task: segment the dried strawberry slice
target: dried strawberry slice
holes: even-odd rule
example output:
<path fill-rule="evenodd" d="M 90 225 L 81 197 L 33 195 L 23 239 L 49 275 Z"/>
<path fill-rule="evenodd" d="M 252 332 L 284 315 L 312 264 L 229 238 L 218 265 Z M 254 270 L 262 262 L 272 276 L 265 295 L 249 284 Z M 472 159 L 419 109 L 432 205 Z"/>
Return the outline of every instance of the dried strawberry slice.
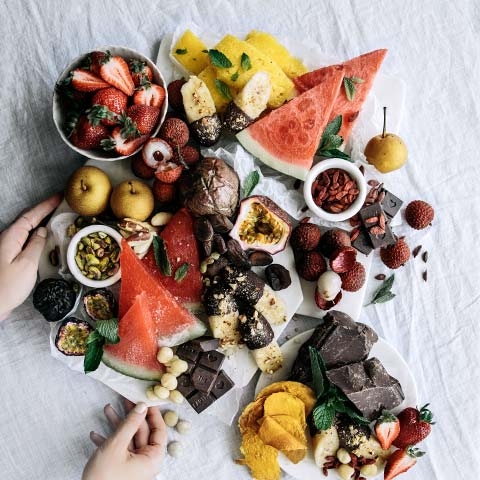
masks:
<path fill-rule="evenodd" d="M 331 254 L 330 261 L 330 269 L 337 273 L 342 273 L 346 272 L 354 267 L 356 260 L 357 250 L 352 247 L 340 247 Z"/>
<path fill-rule="evenodd" d="M 315 297 L 315 302 L 319 309 L 324 310 L 328 310 L 330 309 L 339 303 L 342 298 L 342 291 L 340 291 L 334 299 L 329 301 L 325 300 L 318 289 L 316 287 L 314 299 Z"/>

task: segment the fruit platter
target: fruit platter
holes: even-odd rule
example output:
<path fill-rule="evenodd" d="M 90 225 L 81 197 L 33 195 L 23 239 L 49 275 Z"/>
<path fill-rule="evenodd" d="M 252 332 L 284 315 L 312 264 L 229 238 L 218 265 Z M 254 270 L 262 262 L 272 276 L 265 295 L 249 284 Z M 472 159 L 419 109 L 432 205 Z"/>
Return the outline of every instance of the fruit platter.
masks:
<path fill-rule="evenodd" d="M 48 223 L 49 237 L 39 268 L 40 281 L 34 292 L 33 303 L 51 325 L 50 344 L 52 355 L 74 370 L 84 372 L 134 402 L 174 406 L 194 422 L 210 414 L 230 425 L 239 413 L 238 427 L 242 438 L 237 464 L 247 466 L 255 479 L 277 480 L 282 469 L 295 478 L 322 478 L 330 471 L 340 478 L 361 479 L 383 475 L 388 480 L 412 466 L 423 453 L 415 447 L 429 432 L 432 414 L 426 407 L 418 411 L 416 386 L 406 363 L 370 326 L 358 322 L 369 280 L 380 282 L 370 303 L 390 302 L 395 273 L 369 278 L 372 258 L 378 254 L 386 268 L 395 271 L 418 253 L 396 229 L 427 232 L 434 218 L 433 207 L 420 199 L 406 204 L 392 192 L 383 175 L 405 165 L 408 149 L 397 134 L 403 109 L 404 82 L 381 72 L 386 49 L 375 50 L 344 61 L 333 60 L 314 47 L 253 30 L 245 35 L 220 34 L 217 39 L 193 27 L 181 27 L 162 40 L 156 64 L 129 49 L 108 47 L 83 54 L 61 73 L 54 99 L 54 115 L 62 140 L 87 157 L 87 162 L 73 173 L 65 187 L 64 200 Z M 315 328 L 283 343 L 281 335 L 298 314 L 315 320 Z M 242 391 L 260 373 L 254 400 L 240 409 Z M 410 414 L 424 431 L 415 438 L 402 423 Z"/>

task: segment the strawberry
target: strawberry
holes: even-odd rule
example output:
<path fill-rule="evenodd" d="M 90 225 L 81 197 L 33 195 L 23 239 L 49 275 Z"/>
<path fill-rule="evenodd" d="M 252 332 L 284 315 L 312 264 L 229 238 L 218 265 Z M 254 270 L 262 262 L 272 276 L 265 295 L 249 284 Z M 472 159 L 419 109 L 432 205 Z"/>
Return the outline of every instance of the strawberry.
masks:
<path fill-rule="evenodd" d="M 146 135 L 129 138 L 124 136 L 123 132 L 123 128 L 117 127 L 112 131 L 111 137 L 101 142 L 102 149 L 109 151 L 114 149 L 117 153 L 123 156 L 127 156 L 132 154 L 146 141 L 148 137 Z"/>
<path fill-rule="evenodd" d="M 414 445 L 420 442 L 430 434 L 433 416 L 433 414 L 427 409 L 428 403 L 419 410 L 415 408 L 411 407 L 406 408 L 397 416 L 400 423 L 400 432 L 396 439 L 392 443 L 399 448 L 405 448 L 409 445 Z"/>
<path fill-rule="evenodd" d="M 74 89 L 84 92 L 92 92 L 104 88 L 109 87 L 109 84 L 107 83 L 101 78 L 86 70 L 80 69 L 76 69 L 71 72 L 71 84 Z"/>
<path fill-rule="evenodd" d="M 76 126 L 71 135 L 70 140 L 77 147 L 83 149 L 93 149 L 101 147 L 101 141 L 109 137 L 109 130 L 97 120 L 92 120 L 87 116 L 81 116 L 78 121 Z"/>
<path fill-rule="evenodd" d="M 152 83 L 146 83 L 139 87 L 136 91 L 133 96 L 133 103 L 139 105 L 143 104 L 160 108 L 163 104 L 166 95 L 165 90 L 162 86 Z"/>
<path fill-rule="evenodd" d="M 375 424 L 375 433 L 379 442 L 383 450 L 388 450 L 392 444 L 399 434 L 400 430 L 400 424 L 398 418 L 390 412 L 385 409 L 377 420 Z"/>
<path fill-rule="evenodd" d="M 145 105 L 132 105 L 127 109 L 126 114 L 130 119 L 136 126 L 141 135 L 145 135 L 150 133 L 155 126 L 158 120 L 160 112 L 160 109 L 157 107 Z"/>
<path fill-rule="evenodd" d="M 126 109 L 128 101 L 128 97 L 121 91 L 113 87 L 109 87 L 97 91 L 92 98 L 92 105 L 98 105 L 106 107 L 111 114 L 109 117 L 102 119 L 102 124 L 112 126 L 118 124 L 117 117 L 119 115 Z"/>
<path fill-rule="evenodd" d="M 425 454 L 425 453 L 416 448 L 410 446 L 405 449 L 396 450 L 389 457 L 385 466 L 384 475 L 384 480 L 390 480 L 399 475 L 407 471 L 417 463 L 417 459 Z"/>
<path fill-rule="evenodd" d="M 169 184 L 173 183 L 177 181 L 181 175 L 183 168 L 182 166 L 177 164 L 173 162 L 169 162 L 161 161 L 155 172 L 155 177 L 162 182 Z"/>
<path fill-rule="evenodd" d="M 135 87 L 131 76 L 127 62 L 121 56 L 112 56 L 108 50 L 106 56 L 100 67 L 100 74 L 101 78 L 124 93 L 129 96 L 133 95 Z"/>
<path fill-rule="evenodd" d="M 89 54 L 90 71 L 99 76 L 100 76 L 100 68 L 101 66 L 104 62 L 107 56 L 108 55 L 104 52 L 98 51 L 94 51 Z"/>
<path fill-rule="evenodd" d="M 135 59 L 131 59 L 129 62 L 129 68 L 131 73 L 132 79 L 134 83 L 137 87 L 141 85 L 146 81 L 151 82 L 153 77 L 153 73 L 150 67 L 143 61 Z"/>

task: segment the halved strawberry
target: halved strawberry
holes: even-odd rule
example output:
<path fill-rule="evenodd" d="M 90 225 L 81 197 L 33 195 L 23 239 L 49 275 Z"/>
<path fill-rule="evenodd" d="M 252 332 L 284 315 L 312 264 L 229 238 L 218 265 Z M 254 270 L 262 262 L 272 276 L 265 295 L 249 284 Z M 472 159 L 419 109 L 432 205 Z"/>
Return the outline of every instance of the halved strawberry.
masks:
<path fill-rule="evenodd" d="M 107 151 L 115 150 L 119 155 L 126 156 L 133 154 L 148 138 L 146 135 L 135 137 L 129 139 L 124 137 L 122 131 L 124 130 L 120 127 L 116 127 L 113 131 L 110 138 L 102 141 L 101 144 L 102 148 Z"/>
<path fill-rule="evenodd" d="M 88 71 L 83 69 L 76 69 L 71 72 L 71 84 L 74 89 L 84 92 L 92 92 L 104 88 L 111 86 L 103 80 L 103 79 Z"/>
<path fill-rule="evenodd" d="M 133 82 L 137 87 L 141 85 L 146 81 L 151 82 L 153 78 L 153 73 L 150 67 L 143 61 L 136 59 L 131 59 L 129 62 L 129 66 Z"/>
<path fill-rule="evenodd" d="M 121 56 L 112 56 L 108 50 L 106 56 L 100 67 L 100 74 L 101 78 L 124 93 L 129 96 L 133 95 L 135 87 L 129 69 L 127 62 Z"/>
<path fill-rule="evenodd" d="M 395 477 L 407 471 L 417 463 L 417 459 L 425 454 L 425 453 L 416 448 L 409 446 L 404 450 L 400 449 L 393 452 L 388 459 L 385 467 L 384 476 L 384 480 L 391 480 Z"/>
<path fill-rule="evenodd" d="M 94 51 L 89 54 L 90 70 L 97 75 L 100 76 L 100 68 L 101 66 L 104 62 L 107 56 L 108 55 L 104 52 L 100 51 Z"/>
<path fill-rule="evenodd" d="M 173 153 L 171 146 L 165 141 L 159 138 L 154 137 L 149 139 L 144 145 L 142 151 L 142 157 L 145 164 L 150 168 L 157 169 L 162 161 L 168 161 L 172 159 Z"/>
<path fill-rule="evenodd" d="M 117 117 L 127 108 L 128 98 L 123 92 L 113 87 L 110 87 L 96 91 L 92 99 L 92 105 L 100 105 L 106 107 L 112 114 L 111 116 L 102 120 L 102 124 L 112 126 L 118 123 Z"/>
<path fill-rule="evenodd" d="M 148 105 L 160 108 L 163 104 L 166 95 L 165 90 L 162 86 L 152 83 L 146 83 L 139 87 L 136 91 L 133 96 L 133 103 L 139 105 Z"/>
<path fill-rule="evenodd" d="M 153 129 L 156 125 L 160 114 L 160 108 L 146 105 L 132 105 L 127 109 L 126 114 L 136 126 L 141 135 L 149 134 Z"/>
<path fill-rule="evenodd" d="M 100 148 L 101 142 L 109 136 L 109 130 L 99 122 L 95 121 L 92 122 L 87 116 L 81 116 L 78 121 L 76 126 L 73 131 L 70 138 L 71 142 L 77 147 L 83 149 L 91 149 Z"/>
<path fill-rule="evenodd" d="M 400 423 L 397 417 L 390 412 L 385 409 L 377 420 L 374 427 L 376 436 L 383 450 L 388 450 L 393 442 L 398 436 L 400 432 Z"/>
<path fill-rule="evenodd" d="M 155 172 L 155 177 L 160 181 L 164 183 L 171 184 L 175 182 L 180 178 L 183 168 L 182 166 L 177 164 L 173 162 L 165 161 L 161 161 Z"/>

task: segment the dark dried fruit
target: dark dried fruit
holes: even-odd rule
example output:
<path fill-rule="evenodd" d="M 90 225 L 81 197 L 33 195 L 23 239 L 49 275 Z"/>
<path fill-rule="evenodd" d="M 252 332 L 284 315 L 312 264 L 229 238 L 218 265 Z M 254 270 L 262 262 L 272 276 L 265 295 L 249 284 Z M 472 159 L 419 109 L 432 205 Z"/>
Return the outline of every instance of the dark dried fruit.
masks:
<path fill-rule="evenodd" d="M 341 247 L 336 250 L 331 254 L 330 259 L 330 268 L 335 272 L 340 274 L 346 272 L 350 270 L 354 267 L 356 260 L 357 251 L 355 248 L 346 246 L 348 247 Z"/>
<path fill-rule="evenodd" d="M 59 258 L 60 254 L 60 250 L 58 246 L 55 246 L 49 253 L 49 260 L 51 265 L 55 267 L 58 267 L 60 262 Z"/>
<path fill-rule="evenodd" d="M 201 242 L 200 245 L 200 250 L 201 256 L 205 258 L 211 255 L 213 246 L 213 242 L 211 240 L 209 241 Z"/>
<path fill-rule="evenodd" d="M 70 283 L 62 279 L 49 278 L 44 280 L 38 284 L 33 293 L 33 305 L 44 317 L 48 322 L 54 322 L 62 319 L 74 308 L 76 301 L 78 289 L 78 284 Z"/>
<path fill-rule="evenodd" d="M 215 232 L 221 234 L 228 233 L 233 228 L 233 224 L 227 216 L 220 214 L 215 214 L 208 217 L 210 221 Z"/>
<path fill-rule="evenodd" d="M 218 258 L 212 263 L 207 266 L 205 274 L 208 276 L 213 277 L 221 272 L 229 263 L 226 257 L 222 256 Z"/>
<path fill-rule="evenodd" d="M 197 240 L 201 242 L 212 240 L 214 233 L 213 228 L 209 220 L 205 216 L 195 217 L 193 226 L 194 234 Z"/>
<path fill-rule="evenodd" d="M 212 250 L 222 255 L 226 253 L 227 252 L 227 248 L 226 243 L 222 236 L 219 234 L 214 234 L 212 241 Z"/>
<path fill-rule="evenodd" d="M 227 241 L 227 257 L 233 265 L 237 267 L 247 269 L 251 267 L 248 257 L 247 253 L 243 250 L 239 242 L 232 238 Z"/>
<path fill-rule="evenodd" d="M 239 320 L 238 329 L 243 341 L 250 350 L 262 348 L 270 344 L 273 339 L 274 335 L 272 328 L 264 316 L 251 306 L 245 306 L 242 310 Z"/>
<path fill-rule="evenodd" d="M 260 251 L 254 251 L 249 254 L 249 260 L 251 265 L 254 266 L 265 266 L 269 265 L 273 262 L 273 258 L 268 252 Z"/>
<path fill-rule="evenodd" d="M 325 259 L 319 252 L 313 251 L 312 252 L 308 252 L 299 259 L 296 265 L 299 276 L 304 279 L 310 281 L 316 281 L 322 273 L 324 273 L 327 269 L 327 265 Z"/>
<path fill-rule="evenodd" d="M 334 251 L 341 247 L 347 246 L 347 247 L 351 246 L 351 242 L 349 233 L 347 231 L 339 229 L 331 229 L 324 232 L 320 239 L 319 245 L 318 246 L 321 253 L 328 258 L 329 258 Z"/>
<path fill-rule="evenodd" d="M 428 277 L 427 276 L 427 270 L 426 270 L 422 273 L 422 277 L 425 282 L 426 282 Z"/>
<path fill-rule="evenodd" d="M 267 282 L 273 290 L 277 291 L 282 290 L 288 287 L 291 283 L 291 279 L 289 271 L 282 265 L 278 264 L 270 264 L 265 270 L 265 275 Z"/>
<path fill-rule="evenodd" d="M 118 317 L 118 304 L 112 292 L 105 288 L 99 288 L 88 291 L 83 297 L 83 302 L 86 313 L 93 320 L 106 320 Z"/>
<path fill-rule="evenodd" d="M 415 258 L 419 253 L 422 247 L 423 246 L 419 245 L 415 247 L 412 252 L 412 256 Z"/>
<path fill-rule="evenodd" d="M 321 231 L 318 225 L 310 223 L 300 223 L 293 229 L 290 240 L 290 243 L 294 251 L 294 252 L 303 251 L 311 251 L 317 248 L 321 237 Z"/>
<path fill-rule="evenodd" d="M 428 251 L 425 251 L 422 256 L 422 260 L 426 263 L 428 260 Z"/>
<path fill-rule="evenodd" d="M 73 317 L 69 317 L 60 324 L 55 340 L 55 345 L 58 350 L 65 355 L 70 356 L 80 356 L 85 355 L 87 338 L 93 329 L 87 322 Z"/>
<path fill-rule="evenodd" d="M 381 280 L 381 281 L 385 280 L 386 276 L 385 274 L 377 274 L 374 278 L 377 280 Z"/>

